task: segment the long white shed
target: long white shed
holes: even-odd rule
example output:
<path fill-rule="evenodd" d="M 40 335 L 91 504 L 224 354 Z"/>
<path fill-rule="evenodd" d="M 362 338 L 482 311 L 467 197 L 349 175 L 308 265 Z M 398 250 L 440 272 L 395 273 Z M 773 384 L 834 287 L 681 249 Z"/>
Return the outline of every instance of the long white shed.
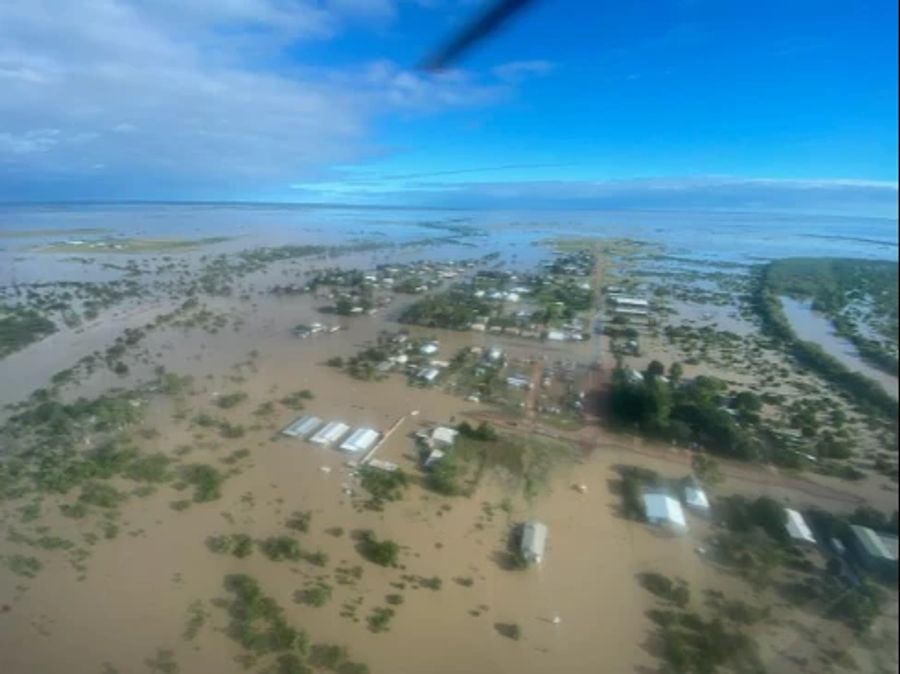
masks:
<path fill-rule="evenodd" d="M 317 445 L 327 446 L 335 443 L 349 431 L 350 427 L 342 422 L 337 421 L 333 421 L 328 423 L 324 426 L 310 438 L 310 442 Z"/>

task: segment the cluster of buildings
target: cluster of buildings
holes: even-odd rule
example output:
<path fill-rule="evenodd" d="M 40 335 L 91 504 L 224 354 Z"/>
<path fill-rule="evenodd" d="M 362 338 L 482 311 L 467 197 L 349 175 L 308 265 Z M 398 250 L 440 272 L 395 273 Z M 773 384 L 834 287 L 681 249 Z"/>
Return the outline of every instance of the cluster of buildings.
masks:
<path fill-rule="evenodd" d="M 373 429 L 366 427 L 359 427 L 351 431 L 351 427 L 346 423 L 339 421 L 332 421 L 326 422 L 317 416 L 307 415 L 297 419 L 282 430 L 282 434 L 294 438 L 305 439 L 313 445 L 324 447 L 336 446 L 342 451 L 354 454 L 365 453 L 374 448 L 381 438 L 381 434 Z"/>

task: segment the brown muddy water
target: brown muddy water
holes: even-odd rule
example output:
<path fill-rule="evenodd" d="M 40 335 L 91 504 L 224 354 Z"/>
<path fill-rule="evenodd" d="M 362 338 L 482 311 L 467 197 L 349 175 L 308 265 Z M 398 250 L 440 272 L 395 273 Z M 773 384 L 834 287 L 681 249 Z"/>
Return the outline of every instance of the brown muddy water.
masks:
<path fill-rule="evenodd" d="M 150 671 L 145 661 L 161 649 L 171 650 L 183 673 L 246 672 L 234 659 L 244 652 L 224 634 L 228 617 L 211 601 L 223 596 L 222 577 L 236 572 L 251 574 L 283 608 L 290 624 L 307 631 L 313 642 L 347 645 L 353 659 L 368 664 L 374 674 L 438 674 L 653 673 L 660 665 L 647 612 L 656 603 L 636 582 L 636 573 L 653 570 L 690 580 L 699 607 L 703 589 L 718 589 L 733 597 L 753 598 L 746 584 L 704 560 L 696 551 L 709 536 L 709 525 L 692 517 L 690 534 L 676 539 L 622 519 L 609 484 L 619 463 L 643 464 L 673 478 L 685 474 L 679 465 L 631 452 L 599 435 L 596 450 L 548 474 L 546 488 L 530 500 L 489 474 L 471 497 L 442 498 L 423 488 L 416 476 L 402 499 L 377 512 L 359 507 L 361 491 L 346 455 L 276 434 L 299 413 L 276 404 L 277 413 L 261 421 L 251 413 L 259 404 L 308 387 L 315 395 L 304 412 L 384 430 L 406 417 L 382 454 L 418 477 L 411 434 L 424 425 L 458 419 L 477 407 L 437 390 L 411 388 L 396 374 L 381 382 L 359 382 L 323 364 L 331 356 L 351 356 L 385 329 L 398 328 L 390 319 L 403 301 L 372 317 L 321 316 L 313 297 L 207 300 L 210 310 L 229 316 L 229 324 L 216 332 L 169 327 L 152 331 L 127 361 L 131 372 L 124 379 L 100 370 L 64 393 L 70 397 L 96 395 L 113 386 L 127 387 L 148 379 L 157 365 L 194 379 L 194 390 L 182 403 L 192 415 L 204 410 L 250 428 L 245 437 L 227 440 L 177 420 L 171 400 L 156 400 L 149 406 L 145 424 L 159 434 L 141 441 L 145 449 L 171 453 L 184 444 L 192 447 L 188 461 L 215 464 L 236 449 L 250 450 L 224 485 L 221 499 L 176 512 L 169 503 L 185 496 L 167 485 L 148 497 L 130 499 L 122 509 L 119 537 L 92 545 L 83 575 L 59 552 L 25 548 L 5 539 L 0 542 L 0 558 L 17 552 L 37 556 L 45 566 L 33 580 L 0 571 L 0 639 L 0 670 L 5 674 L 57 673 L 98 674 L 107 663 L 121 673 Z M 125 326 L 144 324 L 166 305 L 122 309 L 116 320 L 31 346 L 3 363 L 3 393 L 12 402 L 45 383 L 63 360 L 107 347 Z M 258 552 L 243 560 L 212 553 L 204 543 L 210 535 L 242 533 L 258 538 L 288 533 L 283 524 L 291 512 L 312 511 L 310 531 L 298 535 L 304 549 L 325 551 L 330 561 L 323 569 L 304 562 L 271 562 Z M 438 336 L 446 360 L 461 346 L 501 343 L 512 356 L 589 361 L 591 344 L 552 346 L 490 335 L 414 329 L 414 334 Z M 524 571 L 510 571 L 500 563 L 511 526 L 533 516 L 548 524 L 550 534 L 544 564 Z M 17 503 L 0 512 L 5 529 L 47 527 L 48 533 L 79 541 L 97 529 L 97 519 L 73 520 L 58 514 L 59 497 L 45 496 L 39 521 L 20 525 Z M 349 534 L 358 528 L 401 543 L 401 569 L 384 569 L 361 558 Z M 756 634 L 773 673 L 800 672 L 786 656 L 800 632 L 765 627 Z M 404 596 L 386 633 L 367 630 L 366 618 L 390 593 Z M 318 578 L 335 587 L 331 601 L 319 609 L 294 602 L 294 593 Z M 289 330 L 296 324 L 317 321 L 341 324 L 343 331 L 298 341 Z M 210 615 L 195 640 L 184 639 L 189 607 L 200 600 Z M 249 399 L 225 412 L 212 405 L 217 394 L 244 391 Z M 334 570 L 359 565 L 363 575 L 350 586 L 337 584 Z M 844 632 L 828 626 L 834 641 L 865 658 L 865 651 Z M 441 589 L 415 588 L 406 575 L 441 578 Z M 261 287 L 295 271 L 276 270 L 247 282 Z M 522 639 L 504 637 L 497 626 L 519 625 Z M 340 615 L 347 603 L 357 604 L 356 620 Z M 761 487 L 734 483 L 730 488 L 753 494 Z M 786 611 L 784 619 L 814 621 Z M 575 483 L 589 487 L 584 495 L 572 488 Z M 326 532 L 337 526 L 345 532 L 339 537 Z M 508 499 L 509 513 L 498 506 Z"/>

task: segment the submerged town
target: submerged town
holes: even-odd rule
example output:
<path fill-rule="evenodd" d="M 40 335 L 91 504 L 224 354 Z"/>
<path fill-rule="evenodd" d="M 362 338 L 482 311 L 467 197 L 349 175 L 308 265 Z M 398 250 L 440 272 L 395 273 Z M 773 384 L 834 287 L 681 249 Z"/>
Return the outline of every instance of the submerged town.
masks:
<path fill-rule="evenodd" d="M 897 263 L 800 257 L 754 263 L 684 257 L 656 243 L 632 239 L 537 237 L 518 256 L 490 247 L 478 227 L 430 223 L 421 238 L 255 246 L 223 237 L 177 241 L 52 232 L 16 248 L 17 259 L 55 270 L 41 281 L 8 280 L 0 290 L 0 376 L 4 408 L 0 416 L 0 515 L 0 659 L 6 672 L 229 672 L 383 674 L 482 672 L 805 673 L 898 671 Z M 832 326 L 821 344 L 813 334 L 820 322 Z M 829 352 L 826 339 L 841 340 L 843 351 Z"/>

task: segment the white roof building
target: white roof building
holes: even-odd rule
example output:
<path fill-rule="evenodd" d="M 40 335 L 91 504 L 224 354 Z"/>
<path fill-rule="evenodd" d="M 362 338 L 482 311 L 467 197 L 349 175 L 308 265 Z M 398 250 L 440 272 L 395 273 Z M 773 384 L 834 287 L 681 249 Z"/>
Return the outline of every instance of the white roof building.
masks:
<path fill-rule="evenodd" d="M 314 444 L 325 446 L 331 445 L 339 440 L 350 429 L 349 425 L 336 421 L 328 423 L 312 436 L 309 441 Z"/>
<path fill-rule="evenodd" d="M 533 520 L 524 524 L 522 534 L 520 549 L 523 556 L 528 563 L 541 563 L 545 550 L 548 531 L 546 524 Z"/>
<path fill-rule="evenodd" d="M 341 450 L 355 453 L 367 451 L 379 440 L 379 433 L 373 429 L 365 428 L 359 428 L 349 435 L 347 439 L 339 446 Z"/>
<path fill-rule="evenodd" d="M 425 460 L 423 466 L 426 470 L 430 469 L 440 461 L 445 456 L 445 452 L 439 449 L 433 449 L 429 454 Z"/>
<path fill-rule="evenodd" d="M 794 542 L 810 544 L 816 544 L 816 538 L 801 513 L 795 510 L 788 508 L 784 508 L 787 516 L 787 521 L 785 526 L 788 534 Z"/>
<path fill-rule="evenodd" d="M 685 502 L 689 508 L 697 512 L 704 514 L 708 513 L 710 509 L 710 504 L 707 496 L 703 489 L 695 485 L 687 485 L 684 489 Z"/>
<path fill-rule="evenodd" d="M 433 343 L 426 343 L 420 348 L 420 352 L 424 355 L 431 355 L 438 352 L 439 348 L 437 344 Z"/>
<path fill-rule="evenodd" d="M 677 533 L 685 533 L 688 528 L 683 510 L 678 500 L 666 494 L 656 493 L 649 493 L 644 495 L 644 503 L 648 521 L 652 524 L 667 528 Z"/>
<path fill-rule="evenodd" d="M 432 367 L 423 369 L 417 374 L 421 379 L 428 383 L 433 383 L 440 373 L 440 370 L 436 368 Z"/>
<path fill-rule="evenodd" d="M 615 297 L 610 297 L 610 300 L 617 305 L 622 306 L 647 309 L 650 305 L 648 300 L 640 298 L 636 298 L 624 296 L 617 296 Z"/>
<path fill-rule="evenodd" d="M 551 341 L 566 341 L 566 334 L 559 330 L 550 330 L 547 334 L 547 339 Z"/>
<path fill-rule="evenodd" d="M 317 429 L 323 422 L 320 418 L 313 416 L 303 416 L 293 422 L 282 431 L 283 434 L 290 437 L 305 437 Z"/>
<path fill-rule="evenodd" d="M 430 439 L 433 445 L 438 448 L 442 447 L 445 448 L 452 447 L 455 443 L 458 433 L 456 429 L 440 426 L 432 430 Z"/>

